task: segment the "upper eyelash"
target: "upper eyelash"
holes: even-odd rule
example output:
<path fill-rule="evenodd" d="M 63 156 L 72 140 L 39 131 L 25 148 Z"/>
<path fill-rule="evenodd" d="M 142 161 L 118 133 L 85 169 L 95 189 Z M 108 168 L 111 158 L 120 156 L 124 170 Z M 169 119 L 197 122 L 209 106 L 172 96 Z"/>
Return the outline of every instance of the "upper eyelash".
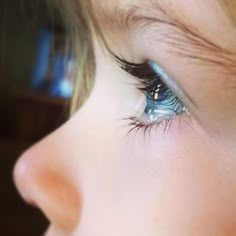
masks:
<path fill-rule="evenodd" d="M 129 62 L 124 59 L 121 58 L 117 56 L 115 56 L 115 58 L 120 67 L 127 72 L 135 77 L 140 78 L 138 79 L 152 78 L 156 78 L 157 76 L 155 73 L 151 68 L 146 62 L 144 63 L 139 63 L 141 64 Z"/>
<path fill-rule="evenodd" d="M 156 74 L 147 62 L 138 64 L 139 63 L 134 63 L 126 61 L 126 60 L 121 58 L 117 56 L 114 56 L 119 66 L 125 71 L 131 75 L 135 77 L 141 82 L 141 86 L 137 88 L 144 92 L 150 91 L 153 87 L 154 84 L 160 83 L 164 83 L 161 79 L 161 77 Z"/>

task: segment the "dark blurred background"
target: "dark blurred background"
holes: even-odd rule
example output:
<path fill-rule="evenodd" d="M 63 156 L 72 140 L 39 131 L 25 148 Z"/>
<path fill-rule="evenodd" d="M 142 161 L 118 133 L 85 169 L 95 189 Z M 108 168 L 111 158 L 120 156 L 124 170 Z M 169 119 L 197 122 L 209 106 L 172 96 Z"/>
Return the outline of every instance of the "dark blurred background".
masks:
<path fill-rule="evenodd" d="M 0 235 L 7 236 L 41 236 L 47 227 L 47 221 L 38 210 L 24 204 L 24 203 L 17 194 L 12 179 L 12 170 L 15 162 L 20 154 L 27 148 L 58 127 L 68 119 L 69 103 L 71 95 L 71 85 L 69 80 L 73 73 L 72 67 L 73 61 L 66 51 L 65 46 L 66 36 L 60 16 L 56 10 L 48 7 L 42 0 L 0 0 L 0 27 L 1 31 L 0 36 L 0 231 Z"/>

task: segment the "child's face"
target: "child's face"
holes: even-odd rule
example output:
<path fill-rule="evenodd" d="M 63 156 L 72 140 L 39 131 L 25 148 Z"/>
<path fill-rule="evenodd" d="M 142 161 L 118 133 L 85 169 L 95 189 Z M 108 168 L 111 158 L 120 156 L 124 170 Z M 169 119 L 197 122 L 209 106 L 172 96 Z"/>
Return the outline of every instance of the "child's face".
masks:
<path fill-rule="evenodd" d="M 26 201 L 35 203 L 43 211 L 50 221 L 51 227 L 46 235 L 102 236 L 236 236 L 236 82 L 234 73 L 236 66 L 236 34 L 235 25 L 230 21 L 226 12 L 217 0 L 178 0 L 158 0 L 146 1 L 131 0 L 93 1 L 97 19 L 112 52 L 131 62 L 140 63 L 151 61 L 160 65 L 171 79 L 164 88 L 153 95 L 153 91 L 160 85 L 160 81 L 143 93 L 138 88 L 141 81 L 120 69 L 111 54 L 94 38 L 97 66 L 95 86 L 88 101 L 66 124 L 24 153 L 16 166 L 14 174 L 17 187 Z M 167 90 L 176 101 L 186 108 L 178 112 L 170 113 L 173 103 L 167 103 L 167 98 L 162 93 Z M 140 128 L 134 128 L 130 123 L 130 116 Z M 117 26 L 116 21 L 121 16 L 121 23 Z M 153 96 L 151 104 L 146 97 Z M 157 116 L 161 111 L 163 115 L 158 120 Z M 147 111 L 154 111 L 152 118 Z M 110 14 L 111 18 L 103 14 Z M 148 81 L 148 74 L 144 79 Z M 163 106 L 160 112 L 161 101 Z M 126 19 L 127 14 L 132 14 Z M 127 25 L 121 26 L 122 22 Z"/>

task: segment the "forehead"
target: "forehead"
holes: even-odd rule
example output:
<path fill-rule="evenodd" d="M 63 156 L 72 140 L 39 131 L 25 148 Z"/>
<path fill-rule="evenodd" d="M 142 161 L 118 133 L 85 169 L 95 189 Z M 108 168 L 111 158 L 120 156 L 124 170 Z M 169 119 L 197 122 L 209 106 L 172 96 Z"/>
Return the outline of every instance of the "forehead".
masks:
<path fill-rule="evenodd" d="M 232 15 L 233 8 L 230 8 L 232 11 L 229 10 L 231 0 L 207 0 L 209 1 L 201 0 L 177 0 L 114 0 L 110 1 L 98 0 L 92 0 L 92 4 L 94 9 L 96 19 L 102 31 L 120 35 L 122 30 L 126 27 L 130 33 L 134 27 L 136 25 L 131 23 L 136 23 L 144 17 L 149 18 L 155 18 L 167 16 L 180 22 L 191 27 L 202 34 L 211 41 L 211 40 L 225 48 L 226 44 L 230 51 L 236 51 L 236 46 L 235 42 L 236 32 L 235 24 Z M 160 20 L 168 20 L 166 17 Z"/>

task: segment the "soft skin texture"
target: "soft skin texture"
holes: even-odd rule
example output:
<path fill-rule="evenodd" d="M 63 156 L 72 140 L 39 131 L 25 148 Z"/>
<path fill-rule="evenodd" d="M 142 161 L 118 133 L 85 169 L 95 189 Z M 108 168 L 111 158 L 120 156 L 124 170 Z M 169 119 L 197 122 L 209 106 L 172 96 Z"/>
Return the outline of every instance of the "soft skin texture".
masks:
<path fill-rule="evenodd" d="M 236 236 L 236 97 L 235 86 L 224 86 L 230 81 L 235 81 L 235 77 L 220 66 L 176 55 L 174 45 L 154 39 L 158 33 L 158 29 L 154 27 L 131 29 L 124 34 L 115 29 L 110 29 L 103 20 L 98 18 L 103 28 L 105 36 L 111 49 L 121 55 L 136 62 L 142 62 L 145 58 L 159 63 L 197 104 L 197 108 L 188 104 L 191 115 L 185 114 L 175 118 L 165 133 L 163 125 L 153 127 L 146 136 L 141 129 L 137 132 L 129 133 L 131 127 L 127 126 L 127 117 L 142 113 L 144 109 L 144 96 L 136 87 L 137 81 L 118 67 L 111 56 L 101 44 L 94 38 L 97 66 L 95 86 L 88 101 L 67 123 L 23 154 L 16 165 L 14 172 L 14 179 L 21 195 L 29 203 L 34 203 L 45 213 L 51 224 L 46 236 L 157 236 Z M 231 25 L 215 0 L 164 1 L 160 0 L 159 4 L 173 11 L 184 13 L 184 18 L 210 40 L 231 52 L 232 62 L 236 49 L 235 38 L 236 34 L 235 26 Z M 124 7 L 131 3 L 140 4 L 140 1 L 111 0 L 109 4 L 103 2 L 104 9 L 108 10 L 118 6 Z M 99 12 L 100 0 L 94 3 L 95 12 Z M 170 29 L 161 25 L 161 31 L 168 34 Z M 216 54 L 207 52 L 208 57 L 215 58 Z M 197 57 L 200 52 L 195 51 Z"/>

